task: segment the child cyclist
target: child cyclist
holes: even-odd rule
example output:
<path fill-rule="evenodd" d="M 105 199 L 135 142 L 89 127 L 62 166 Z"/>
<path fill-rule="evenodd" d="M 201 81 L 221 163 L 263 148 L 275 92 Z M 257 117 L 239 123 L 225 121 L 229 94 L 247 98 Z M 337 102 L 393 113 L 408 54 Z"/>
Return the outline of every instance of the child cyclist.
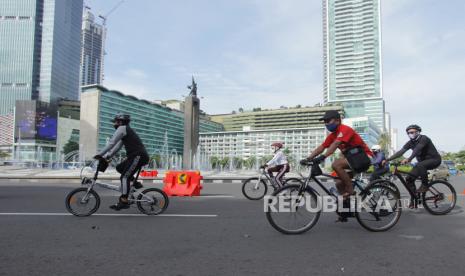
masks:
<path fill-rule="evenodd" d="M 274 178 L 276 182 L 278 185 L 282 185 L 282 181 L 285 174 L 290 171 L 290 167 L 286 156 L 282 150 L 283 146 L 283 143 L 277 142 L 276 142 L 272 144 L 271 145 L 274 155 L 274 157 L 264 165 L 262 166 L 272 178 Z M 277 172 L 276 176 L 273 175 L 273 172 Z"/>

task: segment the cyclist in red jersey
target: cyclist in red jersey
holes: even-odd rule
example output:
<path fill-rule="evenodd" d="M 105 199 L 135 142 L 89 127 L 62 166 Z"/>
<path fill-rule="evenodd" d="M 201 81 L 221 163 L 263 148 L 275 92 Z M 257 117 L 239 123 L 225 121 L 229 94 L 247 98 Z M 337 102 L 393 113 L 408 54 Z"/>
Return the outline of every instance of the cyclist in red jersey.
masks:
<path fill-rule="evenodd" d="M 332 167 L 337 174 L 341 181 L 336 185 L 339 193 L 345 198 L 353 194 L 353 187 L 350 175 L 345 169 L 350 169 L 356 172 L 366 171 L 369 167 L 371 163 L 370 158 L 373 154 L 369 148 L 358 134 L 349 126 L 342 124 L 341 117 L 338 111 L 334 110 L 326 111 L 326 113 L 319 121 L 324 121 L 326 128 L 330 133 L 322 144 L 313 151 L 308 157 L 300 162 L 304 164 L 308 161 L 312 161 L 317 163 L 321 163 L 338 149 L 342 152 L 343 156 L 332 163 Z M 323 154 L 322 154 L 325 150 L 327 151 Z"/>

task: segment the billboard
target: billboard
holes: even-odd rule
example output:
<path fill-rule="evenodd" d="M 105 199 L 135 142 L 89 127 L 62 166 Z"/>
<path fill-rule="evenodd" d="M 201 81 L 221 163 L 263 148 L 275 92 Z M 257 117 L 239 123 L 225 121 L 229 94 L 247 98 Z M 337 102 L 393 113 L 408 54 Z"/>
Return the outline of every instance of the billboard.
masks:
<path fill-rule="evenodd" d="M 17 142 L 19 138 L 26 140 L 30 139 L 34 140 L 55 141 L 57 136 L 57 112 L 55 108 L 47 103 L 31 100 L 23 100 L 21 101 L 16 101 L 15 122 L 15 139 Z"/>

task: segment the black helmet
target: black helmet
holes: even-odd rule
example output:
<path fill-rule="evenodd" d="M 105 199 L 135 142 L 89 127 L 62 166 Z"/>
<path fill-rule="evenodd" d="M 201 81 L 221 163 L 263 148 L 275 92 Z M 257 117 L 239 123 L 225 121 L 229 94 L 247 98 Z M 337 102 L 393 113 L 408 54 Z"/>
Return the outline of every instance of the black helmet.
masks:
<path fill-rule="evenodd" d="M 421 127 L 415 124 L 411 124 L 413 125 L 409 125 L 406 129 L 406 133 L 407 132 L 411 129 L 415 129 L 416 130 L 419 132 L 423 131 L 422 130 Z"/>
<path fill-rule="evenodd" d="M 126 114 L 118 113 L 120 114 L 115 115 L 114 120 L 113 118 L 112 122 L 119 121 L 123 122 L 123 124 L 128 124 L 130 121 L 130 115 Z"/>

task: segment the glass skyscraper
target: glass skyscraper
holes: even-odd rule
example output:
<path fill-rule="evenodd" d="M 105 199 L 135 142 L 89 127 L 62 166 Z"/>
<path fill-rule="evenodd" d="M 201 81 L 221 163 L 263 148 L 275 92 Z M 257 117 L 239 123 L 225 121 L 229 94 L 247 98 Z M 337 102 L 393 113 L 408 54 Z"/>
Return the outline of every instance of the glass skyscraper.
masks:
<path fill-rule="evenodd" d="M 26 100 L 37 99 L 38 95 L 40 65 L 41 39 L 42 30 L 41 25 L 43 14 L 43 4 L 36 0 L 2 0 L 0 3 L 0 115 L 12 113 L 16 100 Z"/>
<path fill-rule="evenodd" d="M 60 98 L 65 98 L 77 101 L 79 94 L 80 34 L 82 16 L 83 0 L 1 0 L 0 6 L 0 114 L 11 113 L 16 100 L 39 100 L 50 104 Z"/>
<path fill-rule="evenodd" d="M 12 114 L 16 108 L 14 128 L 14 146 L 21 144 L 21 156 L 25 155 L 29 159 L 39 159 L 36 154 L 39 150 L 43 159 L 49 160 L 54 151 L 56 134 L 56 104 L 61 99 L 77 100 L 79 96 L 80 41 L 83 0 L 0 0 L 0 115 Z M 29 124 L 26 132 L 26 125 L 19 125 L 21 117 L 26 122 L 37 122 Z M 24 119 L 24 112 L 27 112 L 28 120 Z M 27 110 L 23 108 L 35 108 L 35 110 Z M 24 133 L 36 133 L 29 136 Z"/>
<path fill-rule="evenodd" d="M 368 116 L 383 132 L 385 129 L 385 121 L 384 117 L 385 109 L 382 90 L 381 47 L 380 6 L 379 0 L 323 0 L 323 32 L 324 38 L 323 42 L 324 56 L 324 103 L 342 103 L 347 118 L 361 117 Z"/>
<path fill-rule="evenodd" d="M 102 25 L 95 22 L 95 16 L 87 9 L 84 14 L 82 25 L 82 33 L 81 37 L 82 41 L 81 60 L 81 78 L 80 82 L 81 86 L 97 84 L 102 84 L 103 78 L 104 52 L 104 47 L 106 31 L 105 26 Z"/>

